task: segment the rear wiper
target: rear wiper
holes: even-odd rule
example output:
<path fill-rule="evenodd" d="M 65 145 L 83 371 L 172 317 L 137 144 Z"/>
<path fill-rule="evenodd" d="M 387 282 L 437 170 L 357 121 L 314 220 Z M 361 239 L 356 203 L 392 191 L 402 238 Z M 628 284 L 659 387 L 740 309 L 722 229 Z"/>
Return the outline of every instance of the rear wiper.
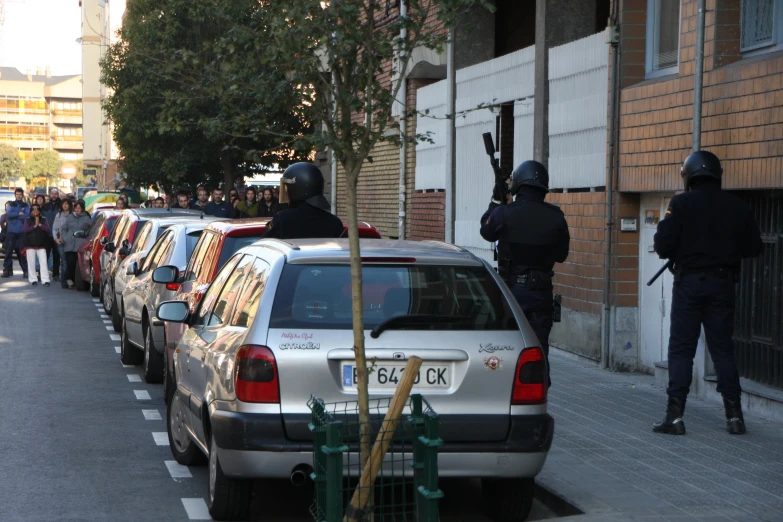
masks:
<path fill-rule="evenodd" d="M 412 323 L 417 324 L 437 322 L 459 322 L 468 321 L 470 318 L 463 316 L 442 315 L 432 314 L 408 314 L 406 315 L 397 315 L 385 320 L 379 324 L 372 330 L 370 334 L 372 338 L 378 338 L 382 332 L 399 323 Z"/>

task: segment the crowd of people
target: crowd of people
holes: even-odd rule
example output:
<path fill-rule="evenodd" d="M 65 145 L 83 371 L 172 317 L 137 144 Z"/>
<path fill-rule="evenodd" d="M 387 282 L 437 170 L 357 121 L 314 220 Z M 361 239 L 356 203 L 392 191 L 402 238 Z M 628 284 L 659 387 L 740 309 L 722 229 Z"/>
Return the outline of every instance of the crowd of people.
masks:
<path fill-rule="evenodd" d="M 17 187 L 14 194 L 15 200 L 6 202 L 4 212 L 0 217 L 0 243 L 5 251 L 2 278 L 13 277 L 13 257 L 15 253 L 23 275 L 35 287 L 39 283 L 48 288 L 53 280 L 60 282 L 62 288 L 74 288 L 78 261 L 77 252 L 86 239 L 74 236 L 74 232 L 81 230 L 88 231 L 92 223 L 92 219 L 83 200 L 77 199 L 72 193 L 61 197 L 58 188 L 51 189 L 49 195 L 37 194 L 27 198 L 23 189 Z M 288 206 L 279 202 L 277 188 L 264 188 L 258 195 L 256 187 L 248 186 L 241 193 L 233 188 L 229 192 L 229 200 L 225 202 L 223 190 L 216 187 L 211 194 L 204 185 L 197 187 L 195 199 L 188 190 L 183 189 L 165 197 L 158 197 L 147 201 L 142 205 L 147 208 L 178 208 L 200 210 L 206 215 L 237 219 L 263 217 L 273 217 Z M 114 209 L 121 210 L 131 207 L 127 194 L 121 193 L 115 203 Z"/>

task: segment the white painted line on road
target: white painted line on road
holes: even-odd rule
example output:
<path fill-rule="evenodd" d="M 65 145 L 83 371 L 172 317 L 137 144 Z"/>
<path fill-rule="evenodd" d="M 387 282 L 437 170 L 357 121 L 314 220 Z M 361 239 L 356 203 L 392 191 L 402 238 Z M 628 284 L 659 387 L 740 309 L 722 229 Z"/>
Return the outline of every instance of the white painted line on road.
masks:
<path fill-rule="evenodd" d="M 103 314 L 100 314 L 101 319 L 109 319 L 111 318 L 107 315 L 102 313 Z"/>
<path fill-rule="evenodd" d="M 99 303 L 100 301 L 100 300 L 96 298 L 92 298 L 92 301 L 95 303 Z"/>
<path fill-rule="evenodd" d="M 145 420 L 162 420 L 160 413 L 155 409 L 150 409 L 152 410 L 143 409 L 142 412 L 144 416 Z"/>
<path fill-rule="evenodd" d="M 103 307 L 103 305 L 99 303 L 94 303 L 96 307 Z"/>
<path fill-rule="evenodd" d="M 201 498 L 181 498 L 182 502 L 185 509 L 190 520 L 212 520 L 205 501 Z"/>
<path fill-rule="evenodd" d="M 127 377 L 129 382 L 141 382 L 141 378 L 139 375 L 135 374 L 128 374 Z"/>
<path fill-rule="evenodd" d="M 119 341 L 121 340 L 121 336 L 117 334 L 110 334 L 110 337 L 112 341 Z"/>
<path fill-rule="evenodd" d="M 137 399 L 140 400 L 151 400 L 151 398 L 147 390 L 134 390 L 134 394 L 135 394 Z"/>
<path fill-rule="evenodd" d="M 168 436 L 167 432 L 152 432 L 152 435 L 157 446 L 169 446 Z"/>
<path fill-rule="evenodd" d="M 112 323 L 112 321 L 110 320 L 104 319 L 103 322 L 105 325 L 111 325 Z"/>
<path fill-rule="evenodd" d="M 116 346 L 115 348 L 115 352 L 118 354 L 121 354 L 121 348 L 120 346 Z M 123 367 L 126 367 L 126 365 L 123 365 Z M 127 367 L 130 367 L 130 365 L 127 365 Z"/>
<path fill-rule="evenodd" d="M 121 364 L 123 368 L 133 368 L 136 366 L 132 365 Z M 118 354 L 119 353 L 121 352 L 121 348 L 119 347 L 114 347 Z"/>
<path fill-rule="evenodd" d="M 113 326 L 106 326 L 107 331 L 114 331 L 114 330 Z"/>
<path fill-rule="evenodd" d="M 165 464 L 170 474 L 174 479 L 179 478 L 192 478 L 191 474 L 188 467 L 180 464 L 173 460 L 166 460 Z"/>

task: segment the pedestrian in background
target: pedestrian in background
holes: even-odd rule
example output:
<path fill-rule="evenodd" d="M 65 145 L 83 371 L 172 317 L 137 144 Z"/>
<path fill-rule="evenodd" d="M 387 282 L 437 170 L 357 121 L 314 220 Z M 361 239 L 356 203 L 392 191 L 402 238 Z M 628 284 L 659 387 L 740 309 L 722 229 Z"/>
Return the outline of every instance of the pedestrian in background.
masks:
<path fill-rule="evenodd" d="M 13 268 L 12 256 L 15 251 L 24 277 L 27 277 L 28 271 L 27 259 L 23 256 L 24 242 L 25 237 L 24 230 L 24 223 L 30 214 L 30 207 L 24 200 L 24 190 L 21 188 L 16 188 L 14 194 L 16 200 L 11 202 L 6 212 L 7 218 L 7 234 L 5 250 L 4 269 L 1 277 L 6 278 L 13 276 Z"/>
<path fill-rule="evenodd" d="M 60 273 L 60 255 L 58 246 L 55 240 L 54 231 L 54 222 L 60 210 L 61 201 L 59 195 L 59 190 L 53 187 L 50 192 L 50 199 L 41 209 L 43 216 L 46 218 L 50 228 L 49 236 L 50 242 L 48 249 L 47 248 L 49 264 L 54 280 L 58 280 Z"/>
<path fill-rule="evenodd" d="M 245 200 L 237 202 L 235 207 L 236 211 L 234 217 L 237 218 L 254 218 L 259 216 L 259 203 L 256 199 L 256 191 L 254 187 L 247 187 L 245 194 Z"/>
<path fill-rule="evenodd" d="M 57 246 L 59 257 L 59 266 L 61 288 L 68 288 L 67 281 L 67 264 L 65 252 L 65 246 L 64 237 L 61 229 L 72 211 L 72 204 L 70 199 L 64 199 L 61 203 L 61 208 L 54 220 L 52 231 L 53 237 Z"/>
<path fill-rule="evenodd" d="M 25 248 L 28 267 L 34 266 L 37 260 L 41 267 L 40 275 L 41 281 L 46 288 L 50 286 L 49 272 L 46 266 L 47 259 L 46 254 L 46 247 L 49 243 L 49 232 L 50 228 L 48 222 L 41 212 L 41 205 L 36 203 L 31 206 L 30 213 L 30 217 L 24 222 L 25 242 Z M 28 279 L 33 286 L 37 286 L 38 282 L 38 278 L 33 270 L 28 270 Z M 41 195 L 35 199 L 44 199 Z"/>
<path fill-rule="evenodd" d="M 686 432 L 682 417 L 693 374 L 693 362 L 702 325 L 717 377 L 717 390 L 723 397 L 727 431 L 731 434 L 743 434 L 746 430 L 740 401 L 741 389 L 734 353 L 733 335 L 734 330 L 735 285 L 738 280 L 741 258 L 758 257 L 763 247 L 758 226 L 747 203 L 736 196 L 721 190 L 722 165 L 715 155 L 706 151 L 697 151 L 687 157 L 681 170 L 686 191 L 673 197 L 665 216 L 658 224 L 653 246 L 659 257 L 672 261 L 674 275 L 670 333 L 668 349 L 669 381 L 667 389 L 668 400 L 665 418 L 652 426 L 655 432 L 682 435 Z"/>
<path fill-rule="evenodd" d="M 176 194 L 176 204 L 170 208 L 177 209 L 190 209 L 190 199 L 187 191 L 183 190 L 179 190 Z"/>
<path fill-rule="evenodd" d="M 213 189 L 212 200 L 206 207 L 205 214 L 218 217 L 232 218 L 235 210 L 231 204 L 223 200 L 223 191 L 219 188 Z"/>
<path fill-rule="evenodd" d="M 7 216 L 7 211 L 11 201 L 6 201 L 4 207 L 4 211 L 2 215 L 0 215 L 0 245 L 1 243 L 5 251 L 5 244 L 7 236 L 8 223 Z"/>
<path fill-rule="evenodd" d="M 120 197 L 116 200 L 115 205 L 115 209 L 119 210 L 123 210 L 128 208 L 125 198 Z"/>
<path fill-rule="evenodd" d="M 158 197 L 153 200 L 152 204 L 152 208 L 165 208 L 165 201 L 163 197 Z"/>
<path fill-rule="evenodd" d="M 273 217 L 280 210 L 280 206 L 275 199 L 273 190 L 269 188 L 265 188 L 263 192 L 263 200 L 261 201 L 258 216 L 261 217 Z"/>
<path fill-rule="evenodd" d="M 85 204 L 83 200 L 78 200 L 74 205 L 74 211 L 68 215 L 60 231 L 65 243 L 65 254 L 67 266 L 67 282 L 68 288 L 73 288 L 75 285 L 74 281 L 78 263 L 77 254 L 78 249 L 87 239 L 74 237 L 74 233 L 80 230 L 87 231 L 91 226 L 91 217 L 85 210 Z"/>
<path fill-rule="evenodd" d="M 207 206 L 209 202 L 209 193 L 204 185 L 200 185 L 197 189 L 197 199 L 191 204 L 191 208 L 200 211 L 205 212 Z"/>

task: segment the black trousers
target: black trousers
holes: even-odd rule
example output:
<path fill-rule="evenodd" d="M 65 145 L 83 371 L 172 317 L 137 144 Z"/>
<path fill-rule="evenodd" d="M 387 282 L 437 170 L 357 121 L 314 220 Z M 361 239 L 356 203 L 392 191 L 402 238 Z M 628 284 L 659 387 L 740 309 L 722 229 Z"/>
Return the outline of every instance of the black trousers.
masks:
<path fill-rule="evenodd" d="M 65 252 L 66 260 L 66 271 L 67 269 L 66 280 L 75 281 L 75 274 L 77 269 L 78 259 L 78 255 L 76 251 L 72 252 Z"/>
<path fill-rule="evenodd" d="M 734 329 L 735 288 L 733 278 L 729 273 L 721 277 L 714 274 L 684 274 L 674 283 L 671 316 L 671 325 L 668 352 L 669 376 L 668 395 L 680 399 L 686 399 L 692 380 L 694 359 L 702 325 L 704 326 L 707 346 L 712 357 L 718 381 L 717 391 L 730 400 L 739 399 L 741 391 L 734 353 L 733 337 Z"/>
<path fill-rule="evenodd" d="M 53 275 L 55 276 L 59 275 L 60 267 L 60 256 L 58 247 L 52 238 L 47 248 L 47 257 L 51 252 L 52 258 Z"/>
<path fill-rule="evenodd" d="M 549 349 L 549 338 L 553 324 L 552 316 L 553 314 L 553 292 L 551 288 L 544 290 L 530 290 L 524 285 L 514 283 L 512 279 L 512 283 L 509 287 L 517 302 L 522 309 L 531 327 L 539 340 L 540 346 L 545 354 L 549 384 L 551 387 L 550 368 L 548 357 Z"/>
<path fill-rule="evenodd" d="M 13 274 L 13 261 L 12 257 L 14 252 L 17 254 L 17 258 L 24 275 L 28 273 L 27 258 L 21 252 L 25 245 L 25 234 L 21 233 L 14 233 L 8 232 L 4 247 L 5 249 L 5 257 L 3 267 L 4 271 L 10 274 Z"/>

